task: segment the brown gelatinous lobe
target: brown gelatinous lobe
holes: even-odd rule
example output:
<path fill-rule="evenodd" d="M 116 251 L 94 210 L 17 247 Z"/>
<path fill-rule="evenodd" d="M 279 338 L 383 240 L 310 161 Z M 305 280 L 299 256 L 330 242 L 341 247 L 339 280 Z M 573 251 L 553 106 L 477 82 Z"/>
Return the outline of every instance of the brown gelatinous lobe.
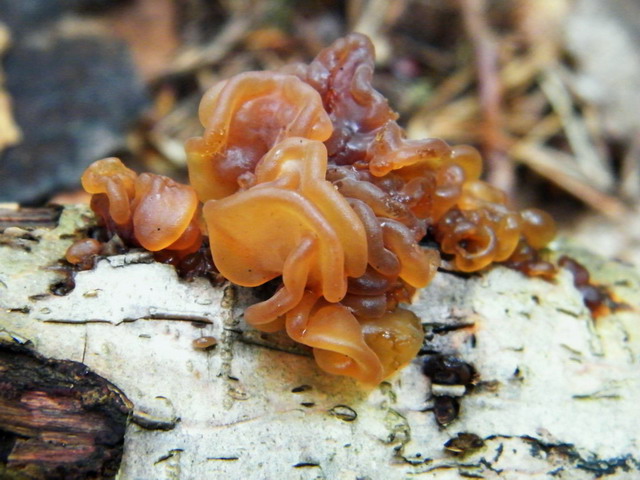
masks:
<path fill-rule="evenodd" d="M 169 264 L 174 265 L 179 276 L 186 280 L 192 280 L 197 277 L 207 277 L 213 285 L 220 286 L 225 280 L 219 273 L 213 262 L 207 236 L 203 238 L 202 244 L 197 251 L 184 255 L 180 252 L 166 250 L 164 251 L 156 252 L 155 257 L 156 261 Z"/>
<path fill-rule="evenodd" d="M 320 52 L 316 58 L 308 65 L 298 64 L 285 67 L 285 71 L 295 74 L 315 89 L 321 95 L 324 107 L 330 118 L 333 126 L 333 133 L 326 143 L 332 162 L 338 165 L 353 164 L 364 159 L 369 145 L 379 129 L 389 120 L 395 120 L 398 116 L 389 106 L 386 98 L 374 89 L 371 84 L 374 70 L 374 52 L 373 45 L 367 37 L 356 33 L 337 40 L 334 44 Z"/>
<path fill-rule="evenodd" d="M 164 176 L 144 173 L 137 177 L 135 188 L 135 196 L 132 207 L 133 234 L 142 247 L 150 251 L 169 250 L 193 251 L 194 247 L 198 247 L 201 240 L 199 226 L 193 222 L 198 205 L 197 197 L 193 188 L 178 183 Z"/>
<path fill-rule="evenodd" d="M 272 147 L 288 137 L 302 137 L 312 140 L 325 141 L 331 133 L 332 126 L 316 91 L 294 76 L 270 72 L 246 72 L 219 83 L 206 92 L 200 104 L 199 115 L 205 130 L 203 137 L 190 139 L 186 145 L 191 185 L 195 188 L 201 201 L 223 198 L 235 192 L 244 184 L 251 184 L 254 170 L 258 162 Z"/>
<path fill-rule="evenodd" d="M 327 372 L 350 376 L 368 384 L 377 384 L 411 361 L 422 345 L 422 322 L 401 304 L 410 303 L 417 289 L 427 287 L 440 265 L 440 252 L 450 257 L 454 269 L 471 273 L 499 261 L 532 275 L 551 276 L 555 270 L 536 253 L 552 239 L 556 229 L 549 215 L 534 209 L 519 211 L 510 208 L 504 194 L 481 180 L 482 161 L 477 151 L 470 146 L 451 146 L 439 139 L 408 140 L 387 100 L 373 88 L 374 52 L 368 37 L 353 33 L 320 52 L 309 64 L 292 65 L 279 72 L 247 72 L 220 82 L 204 94 L 199 112 L 204 134 L 186 143 L 190 181 L 196 193 L 167 179 L 146 174 L 138 176 L 112 158 L 91 167 L 82 179 L 86 189 L 93 194 L 92 205 L 109 230 L 130 244 L 157 251 L 156 257 L 184 267 L 188 273 L 211 268 L 201 253 L 199 201 L 203 203 L 202 216 L 215 269 L 225 278 L 241 286 L 253 287 L 276 282 L 276 290 L 268 297 L 245 310 L 246 322 L 266 332 L 284 329 L 292 339 L 312 348 L 317 364 Z M 424 238 L 437 243 L 440 250 L 419 245 Z"/>
<path fill-rule="evenodd" d="M 120 160 L 114 157 L 110 157 L 93 163 L 82 175 L 81 182 L 84 190 L 93 195 L 106 195 L 108 203 L 104 204 L 105 210 L 103 218 L 107 215 L 116 225 L 123 225 L 129 222 L 131 217 L 131 203 L 135 195 L 135 181 L 137 176 L 134 171 L 125 167 Z"/>
<path fill-rule="evenodd" d="M 265 155 L 255 170 L 255 185 L 246 190 L 240 191 L 223 199 L 206 201 L 203 212 L 208 229 L 213 259 L 222 274 L 231 281 L 246 286 L 256 286 L 282 275 L 283 287 L 278 293 L 278 299 L 270 303 L 254 305 L 245 315 L 249 319 L 254 317 L 253 311 L 261 311 L 253 323 L 262 323 L 273 321 L 300 301 L 306 288 L 317 292 L 331 302 L 337 302 L 346 294 L 347 276 L 360 277 L 365 271 L 367 262 L 365 232 L 361 223 L 344 198 L 324 178 L 327 164 L 326 149 L 321 142 L 293 137 L 280 143 Z M 237 222 L 246 218 L 248 222 Z"/>
<path fill-rule="evenodd" d="M 208 350 L 212 349 L 216 346 L 218 342 L 216 338 L 211 336 L 202 336 L 192 341 L 192 345 L 195 349 L 202 350 Z"/>
<path fill-rule="evenodd" d="M 110 238 L 117 236 L 128 246 L 139 246 L 154 252 L 171 252 L 171 258 L 177 261 L 187 255 L 197 251 L 202 243 L 202 235 L 199 223 L 199 202 L 194 189 L 187 185 L 180 184 L 167 177 L 148 173 L 138 175 L 116 158 L 108 158 L 92 163 L 82 176 L 82 184 L 86 191 L 92 194 L 91 207 L 98 216 L 106 229 Z M 71 263 L 86 268 L 97 254 L 103 253 L 98 240 L 84 239 L 73 244 L 67 252 L 66 259 Z"/>
<path fill-rule="evenodd" d="M 538 251 L 533 248 L 526 241 L 520 241 L 514 252 L 504 265 L 510 268 L 517 270 L 530 277 L 539 277 L 547 280 L 551 280 L 557 272 L 556 267 L 551 263 L 542 259 Z"/>
<path fill-rule="evenodd" d="M 531 209 L 518 212 L 509 208 L 504 194 L 480 180 L 482 162 L 477 150 L 465 145 L 452 147 L 439 139 L 408 140 L 396 121 L 397 115 L 390 109 L 386 100 L 371 84 L 375 53 L 370 41 L 363 35 L 353 34 L 337 41 L 318 55 L 309 65 L 298 65 L 288 69 L 318 90 L 334 125 L 334 131 L 327 143 L 331 168 L 328 177 L 343 177 L 333 181 L 345 196 L 359 198 L 386 217 L 397 219 L 400 215 L 405 226 L 424 235 L 427 226 L 431 226 L 443 252 L 454 256 L 455 268 L 464 271 L 476 271 L 494 262 L 507 261 L 521 241 L 530 243 L 535 248 L 541 248 L 553 238 L 555 231 L 553 220 L 542 211 Z M 354 176 L 364 180 L 366 184 L 353 180 Z"/>
<path fill-rule="evenodd" d="M 64 258 L 70 263 L 77 266 L 81 270 L 87 270 L 93 267 L 96 256 L 100 254 L 102 250 L 102 243 L 95 239 L 91 238 L 83 238 L 73 243 L 67 250 Z"/>
<path fill-rule="evenodd" d="M 610 294 L 605 287 L 594 284 L 591 280 L 589 271 L 580 263 L 576 260 L 566 255 L 560 258 L 558 262 L 559 266 L 567 270 L 572 274 L 574 286 L 578 289 L 583 299 L 584 304 L 595 318 L 609 314 L 614 309 L 621 306 L 612 299 Z"/>

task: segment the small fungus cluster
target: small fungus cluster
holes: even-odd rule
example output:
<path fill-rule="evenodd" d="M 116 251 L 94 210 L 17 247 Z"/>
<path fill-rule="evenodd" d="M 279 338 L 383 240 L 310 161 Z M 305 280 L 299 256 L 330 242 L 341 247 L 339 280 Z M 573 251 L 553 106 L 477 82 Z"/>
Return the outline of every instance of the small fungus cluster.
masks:
<path fill-rule="evenodd" d="M 549 266 L 538 259 L 536 252 L 554 237 L 554 221 L 544 212 L 534 209 L 518 211 L 508 208 L 505 194 L 481 180 L 481 156 L 470 146 L 450 146 L 440 139 L 408 140 L 387 101 L 372 85 L 374 53 L 371 42 L 363 35 L 352 34 L 324 49 L 310 64 L 292 65 L 280 71 L 246 72 L 214 85 L 203 97 L 198 113 L 205 133 L 186 142 L 190 186 L 181 185 L 165 177 L 145 173 L 138 176 L 115 159 L 100 160 L 89 167 L 81 179 L 85 189 L 93 195 L 91 205 L 110 233 L 118 235 L 125 243 L 161 253 L 172 260 L 188 257 L 199 249 L 206 235 L 215 267 L 230 282 L 251 288 L 279 278 L 280 286 L 271 298 L 247 308 L 244 319 L 253 327 L 270 332 L 284 329 L 293 340 L 312 348 L 318 366 L 330 373 L 350 376 L 369 384 L 377 384 L 410 361 L 424 342 L 420 319 L 399 305 L 410 302 L 415 290 L 428 285 L 440 264 L 440 251 L 448 257 L 454 269 L 465 272 L 477 271 L 495 262 L 505 262 L 531 275 L 549 275 Z M 438 243 L 441 251 L 419 245 L 425 237 Z"/>

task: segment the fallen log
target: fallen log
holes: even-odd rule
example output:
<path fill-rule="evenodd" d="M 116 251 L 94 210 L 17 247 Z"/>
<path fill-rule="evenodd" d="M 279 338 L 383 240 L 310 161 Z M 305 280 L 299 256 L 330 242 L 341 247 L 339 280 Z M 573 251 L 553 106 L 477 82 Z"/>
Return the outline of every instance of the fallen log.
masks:
<path fill-rule="evenodd" d="M 422 353 L 399 374 L 368 391 L 350 379 L 327 375 L 318 369 L 308 351 L 279 334 L 264 334 L 247 327 L 242 320 L 243 308 L 254 301 L 254 292 L 227 284 L 213 285 L 208 279 L 181 280 L 171 266 L 154 262 L 149 253 L 140 251 L 100 259 L 93 270 L 72 273 L 62 260 L 66 249 L 94 220 L 86 207 L 67 207 L 44 223 L 21 226 L 18 208 L 0 236 L 0 323 L 6 343 L 28 341 L 44 363 L 46 358 L 77 362 L 104 379 L 132 403 L 118 479 L 267 478 L 393 479 L 398 478 L 585 478 L 631 478 L 640 474 L 640 413 L 636 405 L 640 394 L 640 276 L 634 268 L 594 256 L 557 241 L 553 247 L 555 256 L 568 254 L 588 266 L 594 281 L 608 289 L 620 308 L 594 320 L 569 272 L 561 269 L 553 282 L 529 278 L 500 266 L 474 276 L 441 271 L 411 307 L 421 318 L 426 334 Z M 4 432 L 0 442 L 0 467 L 10 472 L 19 452 Z M 3 382 L 0 387 L 0 407 L 15 386 Z M 11 431 L 12 420 L 0 411 L 0 432 Z M 0 356 L 0 373 L 17 366 Z M 28 478 L 59 478 L 42 473 Z"/>

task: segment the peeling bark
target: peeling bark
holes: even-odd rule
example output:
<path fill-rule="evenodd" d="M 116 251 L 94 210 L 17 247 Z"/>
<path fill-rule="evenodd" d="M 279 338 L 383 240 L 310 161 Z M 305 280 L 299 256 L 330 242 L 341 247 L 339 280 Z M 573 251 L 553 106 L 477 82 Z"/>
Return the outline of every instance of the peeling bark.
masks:
<path fill-rule="evenodd" d="M 11 479 L 104 479 L 115 478 L 121 461 L 127 420 L 131 405 L 123 394 L 107 381 L 89 371 L 85 365 L 76 362 L 49 360 L 14 342 L 0 341 L 0 477 Z"/>
<path fill-rule="evenodd" d="M 640 394 L 640 277 L 634 269 L 578 251 L 557 242 L 555 255 L 569 254 L 590 268 L 593 280 L 608 287 L 626 308 L 594 321 L 567 271 L 561 271 L 554 282 L 526 278 L 511 270 L 496 267 L 480 275 L 460 276 L 441 271 L 430 286 L 422 291 L 412 308 L 421 318 L 427 335 L 420 356 L 396 376 L 370 391 L 349 380 L 320 373 L 308 351 L 280 334 L 264 334 L 248 328 L 242 320 L 243 308 L 254 301 L 254 292 L 229 285 L 214 287 L 207 280 L 181 281 L 171 267 L 155 263 L 142 251 L 100 260 L 94 270 L 76 273 L 74 289 L 62 296 L 51 294 L 51 286 L 61 281 L 60 261 L 66 248 L 92 217 L 83 208 L 65 208 L 56 228 L 10 229 L 0 236 L 0 326 L 9 333 L 32 341 L 37 351 L 49 357 L 81 362 L 119 387 L 134 404 L 118 478 L 188 479 L 193 478 L 293 478 L 298 479 L 495 478 L 631 478 L 640 475 L 640 414 L 636 405 Z M 467 383 L 464 375 L 436 379 L 424 363 L 440 354 L 472 366 L 475 372 Z M 445 426 L 439 425 L 435 417 L 446 402 L 457 405 L 460 413 Z M 203 336 L 218 340 L 214 348 L 202 349 L 192 343 Z"/>

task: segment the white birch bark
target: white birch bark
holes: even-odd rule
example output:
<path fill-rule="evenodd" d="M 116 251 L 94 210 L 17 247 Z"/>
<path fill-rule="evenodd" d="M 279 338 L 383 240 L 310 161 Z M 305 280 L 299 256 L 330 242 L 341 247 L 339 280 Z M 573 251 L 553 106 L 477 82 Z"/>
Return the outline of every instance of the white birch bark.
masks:
<path fill-rule="evenodd" d="M 412 308 L 424 320 L 427 350 L 454 355 L 473 365 L 480 376 L 476 387 L 461 399 L 460 416 L 446 428 L 437 425 L 432 411 L 433 397 L 429 380 L 422 374 L 420 358 L 374 390 L 364 390 L 351 380 L 321 373 L 307 352 L 281 335 L 264 335 L 243 325 L 242 307 L 252 300 L 249 291 L 226 285 L 216 288 L 202 278 L 190 283 L 179 280 L 171 266 L 154 263 L 145 252 L 102 259 L 94 270 L 78 273 L 74 290 L 65 296 L 49 295 L 49 286 L 61 279 L 51 266 L 60 260 L 72 239 L 67 237 L 86 224 L 86 210 L 67 207 L 56 230 L 37 229 L 29 233 L 10 227 L 0 238 L 0 324 L 4 337 L 32 340 L 37 351 L 49 357 L 79 361 L 117 385 L 136 406 L 127 434 L 120 479 L 376 479 L 523 478 L 589 479 L 603 476 L 623 479 L 640 477 L 640 275 L 632 268 L 579 252 L 569 252 L 589 267 L 595 280 L 610 287 L 629 308 L 593 321 L 567 271 L 561 272 L 553 283 L 529 278 L 501 267 L 467 278 L 439 272 L 432 285 L 422 291 Z M 475 433 L 485 444 L 479 449 L 458 456 L 443 446 L 461 433 Z M 216 337 L 219 345 L 208 351 L 194 349 L 192 341 L 202 336 Z"/>

